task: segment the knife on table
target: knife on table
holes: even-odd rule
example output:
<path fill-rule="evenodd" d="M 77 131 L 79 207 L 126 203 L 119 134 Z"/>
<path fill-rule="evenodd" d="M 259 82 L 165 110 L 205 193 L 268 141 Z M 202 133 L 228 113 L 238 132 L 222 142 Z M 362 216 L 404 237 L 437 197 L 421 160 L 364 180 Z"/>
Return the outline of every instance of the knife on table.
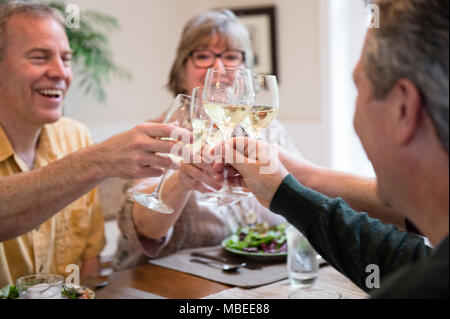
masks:
<path fill-rule="evenodd" d="M 234 263 L 234 261 L 228 259 L 223 257 L 219 257 L 210 255 L 200 252 L 193 252 L 192 251 L 191 256 L 196 257 L 201 257 L 216 261 L 218 261 L 224 263 Z M 262 269 L 262 266 L 256 264 L 248 263 L 246 262 L 245 268 L 251 269 L 254 270 L 258 270 Z"/>

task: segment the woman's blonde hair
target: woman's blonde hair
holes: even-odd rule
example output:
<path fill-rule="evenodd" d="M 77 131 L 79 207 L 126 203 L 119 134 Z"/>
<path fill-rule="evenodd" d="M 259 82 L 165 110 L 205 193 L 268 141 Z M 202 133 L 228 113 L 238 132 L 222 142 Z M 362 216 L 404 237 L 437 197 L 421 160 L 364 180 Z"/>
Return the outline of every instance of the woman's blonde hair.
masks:
<path fill-rule="evenodd" d="M 175 95 L 180 94 L 188 94 L 191 92 L 185 92 L 182 86 L 185 78 L 185 69 L 184 67 L 189 56 L 192 51 L 200 47 L 206 47 L 210 44 L 214 37 L 218 37 L 222 44 L 230 48 L 241 50 L 245 52 L 245 61 L 246 67 L 252 67 L 253 59 L 253 54 L 249 32 L 243 23 L 238 20 L 234 13 L 229 10 L 226 9 L 222 10 L 215 10 L 204 13 L 197 16 L 188 21 L 183 31 L 180 43 L 177 50 L 177 54 L 170 73 L 168 87 L 171 92 Z"/>

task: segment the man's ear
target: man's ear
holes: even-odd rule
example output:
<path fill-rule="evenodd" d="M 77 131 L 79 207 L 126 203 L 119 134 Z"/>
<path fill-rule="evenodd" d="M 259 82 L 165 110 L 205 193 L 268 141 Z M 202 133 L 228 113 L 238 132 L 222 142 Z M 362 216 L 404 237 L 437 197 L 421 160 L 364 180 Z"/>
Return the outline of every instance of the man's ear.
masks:
<path fill-rule="evenodd" d="M 393 99 L 395 100 L 393 113 L 394 115 L 394 137 L 397 143 L 404 145 L 410 142 L 417 132 L 421 119 L 423 108 L 422 98 L 418 88 L 413 82 L 407 79 L 400 79 L 396 84 L 390 94 L 394 94 Z"/>

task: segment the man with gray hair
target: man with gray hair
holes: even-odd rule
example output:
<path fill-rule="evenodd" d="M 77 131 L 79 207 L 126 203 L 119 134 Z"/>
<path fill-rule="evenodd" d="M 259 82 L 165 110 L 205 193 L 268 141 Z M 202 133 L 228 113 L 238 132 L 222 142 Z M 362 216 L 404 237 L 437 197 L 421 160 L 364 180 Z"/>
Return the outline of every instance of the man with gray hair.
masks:
<path fill-rule="evenodd" d="M 230 163 L 241 175 L 241 182 L 251 190 L 262 204 L 285 217 L 304 234 L 321 256 L 374 298 L 448 298 L 449 270 L 449 126 L 449 99 L 448 84 L 449 62 L 449 0 L 379 0 L 374 3 L 379 6 L 381 27 L 368 30 L 361 59 L 354 71 L 354 79 L 358 92 L 354 122 L 355 129 L 377 175 L 377 193 L 380 200 L 412 222 L 430 241 L 435 249 L 426 246 L 423 238 L 414 234 L 400 231 L 392 226 L 353 210 L 340 198 L 332 199 L 308 188 L 301 184 L 303 170 L 295 159 L 282 155 L 276 173 L 269 175 L 258 174 L 262 163 L 249 164 L 244 143 L 224 143 L 226 150 L 235 147 L 236 163 Z"/>
<path fill-rule="evenodd" d="M 158 138 L 170 136 L 174 126 L 160 124 L 144 123 L 129 131 L 115 136 L 100 144 L 92 145 L 92 139 L 86 127 L 77 121 L 62 117 L 62 104 L 72 80 L 71 61 L 72 54 L 61 17 L 52 9 L 45 5 L 26 2 L 12 2 L 0 6 L 0 265 L 0 286 L 11 284 L 19 277 L 35 273 L 55 273 L 64 274 L 69 263 L 81 266 L 81 275 L 96 275 L 99 271 L 99 255 L 105 243 L 102 215 L 95 186 L 111 176 L 129 179 L 159 176 L 162 172 L 161 168 L 177 168 L 171 161 L 155 153 L 169 153 L 175 142 L 162 141 Z"/>

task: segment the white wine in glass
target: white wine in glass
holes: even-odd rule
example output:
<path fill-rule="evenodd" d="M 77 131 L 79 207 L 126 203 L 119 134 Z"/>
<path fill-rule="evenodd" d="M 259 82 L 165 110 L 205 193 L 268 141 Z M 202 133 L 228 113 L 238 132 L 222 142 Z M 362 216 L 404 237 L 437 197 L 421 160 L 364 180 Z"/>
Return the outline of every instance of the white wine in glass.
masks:
<path fill-rule="evenodd" d="M 241 124 L 244 129 L 252 136 L 259 136 L 262 130 L 268 127 L 271 123 L 277 116 L 279 109 L 278 107 L 268 106 L 253 106 L 249 114 Z"/>
<path fill-rule="evenodd" d="M 218 127 L 207 113 L 203 101 L 203 87 L 195 87 L 192 94 L 191 115 L 191 119 L 194 139 L 192 152 L 203 155 L 204 147 L 207 146 L 213 146 L 222 142 L 222 133 Z M 209 193 L 200 194 L 197 201 L 210 205 L 217 205 L 219 198 L 217 191 L 215 196 Z M 237 202 L 238 200 L 233 201 Z M 232 204 L 233 202 L 228 203 Z"/>
<path fill-rule="evenodd" d="M 205 80 L 205 84 L 202 97 L 205 110 L 208 115 L 219 128 L 222 134 L 224 141 L 230 139 L 235 128 L 239 126 L 249 113 L 254 103 L 253 81 L 250 69 L 238 68 L 224 68 L 220 69 L 208 69 Z M 209 198 L 214 205 L 223 206 L 238 202 L 244 196 L 232 192 L 227 181 L 227 170 L 225 166 L 224 171 L 224 187 L 218 192 L 210 194 L 206 194 L 205 200 Z"/>
<path fill-rule="evenodd" d="M 241 125 L 250 137 L 257 139 L 260 137 L 262 131 L 268 127 L 277 116 L 279 108 L 279 93 L 277 80 L 276 76 L 270 75 L 261 75 L 257 74 L 253 76 L 253 86 L 255 94 L 254 99 L 254 103 L 248 115 L 241 124 Z M 231 192 L 248 197 L 253 197 L 253 194 L 246 191 L 240 187 L 233 187 Z"/>
<path fill-rule="evenodd" d="M 253 106 L 245 105 L 231 105 L 215 103 L 208 103 L 204 105 L 206 112 L 222 131 L 233 132 L 236 127 L 246 118 Z"/>
<path fill-rule="evenodd" d="M 251 137 L 258 138 L 261 132 L 270 125 L 273 120 L 277 117 L 279 109 L 279 93 L 277 80 L 276 76 L 270 75 L 254 75 L 253 80 L 253 84 L 255 92 L 254 103 L 252 108 L 248 115 L 242 123 L 241 125 Z"/>

